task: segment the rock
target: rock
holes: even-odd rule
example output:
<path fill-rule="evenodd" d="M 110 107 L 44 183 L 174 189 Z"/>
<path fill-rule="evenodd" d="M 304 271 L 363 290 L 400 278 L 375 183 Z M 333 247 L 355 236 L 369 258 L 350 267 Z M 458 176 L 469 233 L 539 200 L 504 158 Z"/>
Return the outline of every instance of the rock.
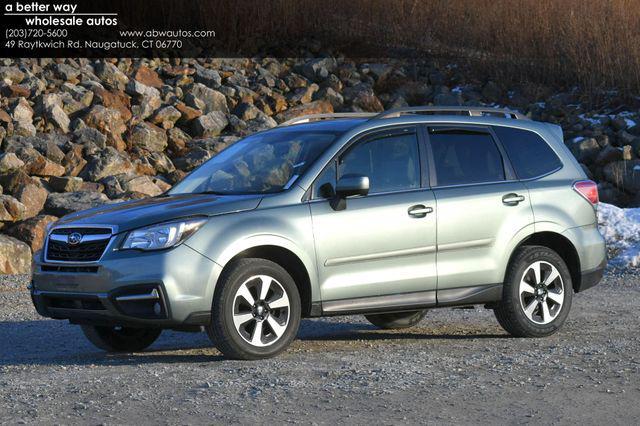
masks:
<path fill-rule="evenodd" d="M 1 92 L 5 97 L 10 98 L 29 97 L 32 91 L 27 87 L 20 85 L 15 85 L 13 84 L 2 87 Z"/>
<path fill-rule="evenodd" d="M 173 128 L 176 122 L 180 119 L 182 114 L 179 110 L 172 106 L 166 106 L 156 111 L 156 112 L 151 121 L 155 124 L 165 129 L 169 129 Z"/>
<path fill-rule="evenodd" d="M 147 86 L 155 88 L 160 89 L 164 83 L 163 82 L 155 71 L 152 70 L 145 66 L 140 66 L 136 71 L 133 78 L 137 81 Z"/>
<path fill-rule="evenodd" d="M 314 59 L 304 64 L 302 71 L 303 75 L 308 79 L 314 81 L 321 81 L 327 78 L 332 71 L 336 68 L 337 64 L 336 60 L 333 58 L 317 58 L 319 59 Z"/>
<path fill-rule="evenodd" d="M 173 157 L 174 156 L 181 155 L 182 151 L 184 150 L 187 143 L 191 138 L 187 133 L 178 128 L 173 128 L 168 131 L 168 149 Z"/>
<path fill-rule="evenodd" d="M 382 104 L 375 94 L 372 88 L 365 84 L 361 83 L 344 90 L 343 95 L 346 103 L 351 105 L 354 110 L 368 112 L 381 112 L 385 109 Z"/>
<path fill-rule="evenodd" d="M 256 118 L 252 120 L 247 121 L 246 124 L 247 125 L 246 130 L 247 133 L 254 133 L 260 131 L 269 129 L 277 126 L 277 122 L 272 118 L 261 112 L 260 112 Z"/>
<path fill-rule="evenodd" d="M 149 176 L 137 176 L 125 182 L 122 186 L 125 191 L 130 192 L 136 192 L 144 194 L 150 196 L 155 196 L 159 195 L 163 192 L 153 181 Z"/>
<path fill-rule="evenodd" d="M 83 147 L 80 145 L 74 145 L 65 155 L 64 159 L 62 160 L 61 164 L 65 169 L 65 175 L 73 177 L 77 176 L 82 170 L 86 166 L 87 162 L 83 157 Z"/>
<path fill-rule="evenodd" d="M 441 106 L 454 106 L 461 105 L 462 101 L 459 94 L 445 93 L 440 93 L 435 95 L 433 101 L 434 105 Z"/>
<path fill-rule="evenodd" d="M 29 103 L 24 97 L 18 99 L 12 103 L 10 109 L 11 113 L 11 117 L 15 122 L 20 123 L 26 123 L 31 124 L 33 117 L 33 110 Z"/>
<path fill-rule="evenodd" d="M 309 103 L 313 98 L 314 93 L 315 93 L 319 90 L 319 86 L 315 83 L 310 85 L 305 88 L 298 89 L 292 94 L 288 96 L 289 103 L 294 104 L 302 103 L 303 104 Z"/>
<path fill-rule="evenodd" d="M 8 236 L 0 234 L 0 274 L 28 274 L 31 269 L 31 252 L 29 246 L 23 242 Z"/>
<path fill-rule="evenodd" d="M 142 98 L 160 98 L 160 92 L 154 87 L 148 86 L 136 80 L 130 80 L 126 87 L 127 91 L 130 95 Z"/>
<path fill-rule="evenodd" d="M 260 112 L 260 111 L 257 107 L 250 103 L 243 103 L 238 104 L 238 106 L 234 109 L 233 114 L 242 120 L 247 121 L 256 118 Z"/>
<path fill-rule="evenodd" d="M 597 155 L 595 159 L 595 164 L 600 165 L 604 165 L 616 161 L 622 160 L 623 152 L 618 148 L 608 145 L 603 148 Z"/>
<path fill-rule="evenodd" d="M 44 188 L 38 180 L 29 176 L 22 170 L 16 170 L 0 176 L 0 181 L 6 193 L 10 194 L 18 201 L 24 205 L 25 210 L 22 218 L 29 218 L 37 215 L 42 209 L 48 195 L 48 191 Z"/>
<path fill-rule="evenodd" d="M 72 192 L 81 190 L 83 183 L 82 178 L 76 177 L 64 176 L 66 177 L 51 177 L 49 180 L 49 184 L 54 191 L 58 192 Z"/>
<path fill-rule="evenodd" d="M 122 89 L 129 82 L 129 78 L 112 63 L 103 61 L 99 61 L 95 67 L 95 73 L 98 78 L 108 87 L 112 89 Z"/>
<path fill-rule="evenodd" d="M 0 174 L 2 174 L 15 170 L 19 169 L 23 167 L 25 163 L 17 157 L 15 153 L 4 153 L 0 158 Z"/>
<path fill-rule="evenodd" d="M 616 134 L 619 146 L 630 145 L 634 143 L 634 140 L 638 137 L 636 136 L 631 134 L 624 130 L 621 130 Z"/>
<path fill-rule="evenodd" d="M 187 174 L 183 171 L 177 169 L 172 172 L 171 172 L 166 176 L 170 183 L 175 184 L 181 181 L 186 175 Z"/>
<path fill-rule="evenodd" d="M 199 147 L 194 147 L 185 155 L 174 160 L 174 164 L 176 168 L 182 171 L 187 172 L 192 170 L 206 161 L 211 158 L 211 154 L 206 150 Z"/>
<path fill-rule="evenodd" d="M 344 99 L 342 95 L 334 90 L 332 87 L 327 87 L 320 90 L 317 94 L 317 99 L 329 101 L 331 104 L 334 110 L 340 109 L 344 103 Z"/>
<path fill-rule="evenodd" d="M 7 234 L 25 243 L 30 246 L 32 252 L 34 253 L 42 249 L 46 233 L 46 226 L 58 220 L 57 217 L 49 215 L 40 215 L 35 217 L 28 219 L 13 226 L 6 231 Z"/>
<path fill-rule="evenodd" d="M 94 105 L 85 116 L 84 120 L 87 126 L 94 128 L 105 135 L 106 135 L 108 145 L 115 148 L 120 151 L 124 150 L 126 146 L 122 138 L 122 134 L 127 130 L 127 128 L 120 114 L 117 110 L 106 108 L 100 105 Z"/>
<path fill-rule="evenodd" d="M 54 70 L 56 75 L 57 76 L 65 80 L 65 81 L 76 80 L 79 75 L 80 75 L 81 71 L 77 68 L 64 63 L 59 63 L 54 66 Z"/>
<path fill-rule="evenodd" d="M 138 105 L 132 106 L 132 111 L 134 115 L 134 120 L 138 122 L 142 121 L 148 118 L 162 105 L 162 101 L 160 97 L 153 97 L 145 96 L 139 100 Z"/>
<path fill-rule="evenodd" d="M 200 83 L 195 83 L 191 89 L 191 94 L 205 103 L 205 113 L 209 113 L 215 111 L 220 111 L 225 113 L 229 112 L 225 95 L 216 90 L 214 90 Z"/>
<path fill-rule="evenodd" d="M 106 108 L 117 110 L 120 114 L 120 116 L 124 122 L 128 122 L 132 117 L 130 97 L 126 93 L 120 90 L 115 90 L 109 91 L 100 87 L 96 87 L 91 90 L 93 90 L 94 96 L 92 100 L 93 104 L 100 104 Z"/>
<path fill-rule="evenodd" d="M 569 147 L 571 151 L 578 160 L 580 162 L 589 164 L 593 162 L 598 155 L 600 150 L 600 146 L 595 138 L 579 138 L 572 141 Z"/>
<path fill-rule="evenodd" d="M 179 121 L 182 123 L 189 123 L 193 120 L 201 116 L 202 112 L 199 110 L 188 106 L 181 102 L 175 105 L 176 109 L 180 112 L 181 116 Z"/>
<path fill-rule="evenodd" d="M 615 131 L 621 131 L 627 129 L 627 121 L 622 117 L 616 117 L 611 120 L 610 125 Z"/>
<path fill-rule="evenodd" d="M 92 155 L 87 164 L 80 174 L 83 179 L 96 182 L 107 176 L 123 173 L 130 173 L 134 171 L 134 167 L 129 158 L 124 154 L 111 147 L 107 147 L 95 155 Z"/>
<path fill-rule="evenodd" d="M 50 214 L 60 217 L 67 214 L 103 205 L 109 202 L 109 200 L 105 194 L 95 192 L 76 191 L 78 192 L 58 193 L 50 193 L 45 205 L 45 211 Z"/>
<path fill-rule="evenodd" d="M 175 168 L 171 160 L 162 152 L 149 152 L 151 153 L 146 153 L 135 160 L 134 163 L 139 174 L 155 175 L 160 174 L 164 174 L 172 172 Z M 150 171 L 147 173 L 141 173 L 140 168 Z"/>
<path fill-rule="evenodd" d="M 196 136 L 205 137 L 203 138 L 219 135 L 229 123 L 228 119 L 226 118 L 226 114 L 220 111 L 214 111 L 200 117 L 193 121 L 193 135 Z"/>
<path fill-rule="evenodd" d="M 216 88 L 220 87 L 222 83 L 222 79 L 220 75 L 217 71 L 211 69 L 205 68 L 195 63 L 195 76 L 194 78 L 196 82 L 204 84 L 204 85 L 212 88 Z"/>
<path fill-rule="evenodd" d="M 84 145 L 92 143 L 101 148 L 106 147 L 107 137 L 95 128 L 87 127 L 83 127 L 85 128 L 78 129 L 73 132 L 72 135 L 73 142 L 77 144 Z"/>
<path fill-rule="evenodd" d="M 31 175 L 41 176 L 45 177 L 50 176 L 61 176 L 65 174 L 65 168 L 61 165 L 53 162 L 45 157 L 41 155 L 33 161 L 27 164 L 26 171 Z"/>
<path fill-rule="evenodd" d="M 116 199 L 121 197 L 125 192 L 122 187 L 121 180 L 117 177 L 121 175 L 115 176 L 108 176 L 104 178 L 100 181 L 104 188 L 104 193 L 111 199 Z"/>
<path fill-rule="evenodd" d="M 9 80 L 13 83 L 16 84 L 20 83 L 24 79 L 25 75 L 18 67 L 10 66 L 0 66 L 0 80 L 5 80 L 5 79 Z"/>
<path fill-rule="evenodd" d="M 70 119 L 64 111 L 61 106 L 57 105 L 53 105 L 50 109 L 47 110 L 47 117 L 61 130 L 65 133 L 69 132 Z"/>
<path fill-rule="evenodd" d="M 2 194 L 4 195 L 0 195 L 0 221 L 14 222 L 22 220 L 26 217 L 26 209 L 25 205 L 12 196 Z"/>
<path fill-rule="evenodd" d="M 276 116 L 276 120 L 279 122 L 287 121 L 293 118 L 305 115 L 314 114 L 329 113 L 333 113 L 333 108 L 330 102 L 322 100 L 320 101 L 314 101 L 307 104 L 303 104 L 289 109 L 281 113 Z"/>
<path fill-rule="evenodd" d="M 128 137 L 128 143 L 130 147 L 137 147 L 152 152 L 156 151 L 161 152 L 167 147 L 167 135 L 163 130 L 153 124 L 144 122 L 137 125 L 132 129 L 130 134 Z"/>

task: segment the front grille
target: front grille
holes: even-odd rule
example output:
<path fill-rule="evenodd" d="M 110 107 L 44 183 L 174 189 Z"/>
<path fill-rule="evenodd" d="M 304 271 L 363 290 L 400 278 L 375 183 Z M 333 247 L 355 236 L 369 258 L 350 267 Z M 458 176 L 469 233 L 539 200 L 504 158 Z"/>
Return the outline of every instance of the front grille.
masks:
<path fill-rule="evenodd" d="M 111 230 L 107 228 L 63 228 L 52 231 L 47 244 L 46 251 L 46 261 L 93 262 L 99 260 L 107 247 L 110 240 Z M 80 234 L 84 237 L 90 236 L 109 235 L 103 239 L 84 241 L 74 245 L 70 244 L 66 241 L 66 236 L 76 232 Z M 63 237 L 61 241 L 56 239 L 56 237 Z"/>

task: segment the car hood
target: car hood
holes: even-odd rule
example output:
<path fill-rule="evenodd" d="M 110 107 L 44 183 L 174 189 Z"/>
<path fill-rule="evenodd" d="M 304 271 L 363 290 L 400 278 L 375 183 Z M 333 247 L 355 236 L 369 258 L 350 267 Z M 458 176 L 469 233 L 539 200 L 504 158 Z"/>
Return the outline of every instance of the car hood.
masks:
<path fill-rule="evenodd" d="M 191 216 L 211 216 L 256 209 L 262 199 L 262 195 L 229 195 L 222 196 L 206 194 L 181 194 L 155 197 L 106 205 L 66 215 L 59 220 L 55 225 L 80 225 L 84 226 L 97 225 L 116 225 L 118 232 L 126 231 L 144 226 Z"/>

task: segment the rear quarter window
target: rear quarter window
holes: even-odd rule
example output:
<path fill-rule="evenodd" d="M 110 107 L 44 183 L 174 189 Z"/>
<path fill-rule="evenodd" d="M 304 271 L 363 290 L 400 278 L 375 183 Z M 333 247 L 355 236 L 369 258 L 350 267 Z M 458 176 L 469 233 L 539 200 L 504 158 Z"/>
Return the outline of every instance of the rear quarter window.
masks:
<path fill-rule="evenodd" d="M 540 136 L 533 132 L 520 129 L 505 127 L 494 127 L 495 132 L 503 146 L 515 171 L 516 174 L 519 179 L 529 179 L 539 177 L 559 169 L 562 165 L 561 161 L 555 153 L 549 146 Z"/>

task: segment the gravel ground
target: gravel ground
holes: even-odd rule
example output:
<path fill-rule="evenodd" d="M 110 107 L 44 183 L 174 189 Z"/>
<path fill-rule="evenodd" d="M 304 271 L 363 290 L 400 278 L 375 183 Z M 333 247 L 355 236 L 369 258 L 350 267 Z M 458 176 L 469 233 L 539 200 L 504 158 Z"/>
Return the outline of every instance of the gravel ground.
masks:
<path fill-rule="evenodd" d="M 204 333 L 165 332 L 148 351 L 129 355 L 105 355 L 86 342 L 78 327 L 39 317 L 32 308 L 26 289 L 27 277 L 0 277 L 0 423 L 79 424 L 273 423 L 278 422 L 332 424 L 339 422 L 362 424 L 448 423 L 475 424 L 487 422 L 505 424 L 636 424 L 640 414 L 640 355 L 639 324 L 640 274 L 609 274 L 601 285 L 575 297 L 570 319 L 560 333 L 545 339 L 518 339 L 508 337 L 497 324 L 491 311 L 482 309 L 458 310 L 433 310 L 419 326 L 408 331 L 393 332 L 376 330 L 360 317 L 304 320 L 297 340 L 287 352 L 275 359 L 255 362 L 225 361 L 210 345 Z"/>

